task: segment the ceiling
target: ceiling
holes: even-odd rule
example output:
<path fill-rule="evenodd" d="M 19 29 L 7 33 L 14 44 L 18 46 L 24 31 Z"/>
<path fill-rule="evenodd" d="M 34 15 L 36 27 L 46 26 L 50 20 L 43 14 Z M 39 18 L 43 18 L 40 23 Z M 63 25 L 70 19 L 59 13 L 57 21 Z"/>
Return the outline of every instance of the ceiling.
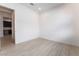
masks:
<path fill-rule="evenodd" d="M 62 3 L 21 3 L 21 4 L 30 8 L 35 11 L 39 12 L 43 12 L 51 10 L 56 7 L 59 7 L 57 6 L 64 4 Z"/>

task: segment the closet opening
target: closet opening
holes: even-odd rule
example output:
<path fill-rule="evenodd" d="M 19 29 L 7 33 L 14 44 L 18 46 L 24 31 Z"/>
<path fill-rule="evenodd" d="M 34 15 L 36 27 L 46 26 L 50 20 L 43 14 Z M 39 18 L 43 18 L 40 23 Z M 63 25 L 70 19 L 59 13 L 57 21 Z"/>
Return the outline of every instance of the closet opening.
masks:
<path fill-rule="evenodd" d="M 3 6 L 0 6 L 0 48 L 2 48 L 14 45 L 15 43 L 15 21 L 14 14 L 14 10 Z"/>

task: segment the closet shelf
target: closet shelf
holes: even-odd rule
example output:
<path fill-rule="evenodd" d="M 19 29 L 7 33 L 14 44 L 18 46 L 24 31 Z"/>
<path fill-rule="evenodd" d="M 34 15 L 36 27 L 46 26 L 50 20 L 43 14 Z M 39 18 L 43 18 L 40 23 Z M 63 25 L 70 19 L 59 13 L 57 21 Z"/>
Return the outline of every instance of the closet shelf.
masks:
<path fill-rule="evenodd" d="M 12 28 L 8 27 L 4 27 L 3 30 L 12 30 Z"/>
<path fill-rule="evenodd" d="M 5 21 L 3 18 L 3 21 L 12 22 L 12 20 L 5 19 Z"/>

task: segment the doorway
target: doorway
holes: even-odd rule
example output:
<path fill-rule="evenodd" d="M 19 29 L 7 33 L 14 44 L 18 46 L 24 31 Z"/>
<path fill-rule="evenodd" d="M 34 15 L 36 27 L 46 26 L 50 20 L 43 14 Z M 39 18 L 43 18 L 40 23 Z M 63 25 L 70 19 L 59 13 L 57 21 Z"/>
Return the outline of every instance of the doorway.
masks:
<path fill-rule="evenodd" d="M 15 21 L 14 14 L 14 10 L 3 6 L 0 6 L 0 48 L 2 48 L 10 46 L 15 44 Z"/>

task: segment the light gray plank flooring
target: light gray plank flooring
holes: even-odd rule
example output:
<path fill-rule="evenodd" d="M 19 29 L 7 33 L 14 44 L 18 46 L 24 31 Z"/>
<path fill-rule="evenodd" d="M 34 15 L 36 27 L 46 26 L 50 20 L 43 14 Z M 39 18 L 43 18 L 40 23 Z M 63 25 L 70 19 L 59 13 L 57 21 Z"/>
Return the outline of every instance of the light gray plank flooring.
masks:
<path fill-rule="evenodd" d="M 0 56 L 79 56 L 79 47 L 74 46 L 70 45 L 67 45 L 65 44 L 52 41 L 40 38 L 32 40 L 31 41 L 25 42 L 19 44 L 6 47 L 2 48 L 0 51 Z"/>

